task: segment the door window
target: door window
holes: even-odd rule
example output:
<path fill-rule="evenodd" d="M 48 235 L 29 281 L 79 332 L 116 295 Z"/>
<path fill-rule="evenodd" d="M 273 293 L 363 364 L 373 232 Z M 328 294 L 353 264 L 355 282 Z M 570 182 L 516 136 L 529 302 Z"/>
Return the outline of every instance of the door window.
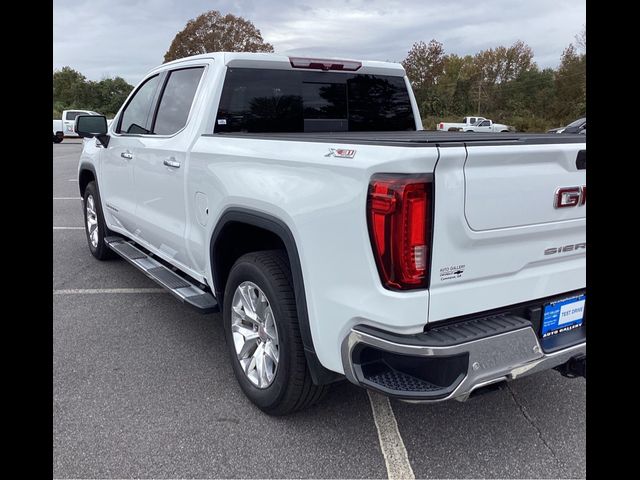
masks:
<path fill-rule="evenodd" d="M 153 102 L 158 85 L 160 75 L 156 75 L 146 80 L 138 89 L 125 108 L 118 126 L 117 133 L 132 134 L 146 134 L 150 133 L 150 127 Z"/>
<path fill-rule="evenodd" d="M 70 121 L 71 121 L 75 120 L 77 116 L 82 115 L 86 115 L 87 113 L 88 112 L 76 111 L 67 111 L 66 114 L 65 120 Z"/>
<path fill-rule="evenodd" d="M 183 128 L 186 124 L 187 120 L 200 79 L 204 71 L 204 67 L 198 67 L 171 71 L 164 89 L 153 129 L 153 133 L 160 135 L 170 135 L 174 134 Z"/>

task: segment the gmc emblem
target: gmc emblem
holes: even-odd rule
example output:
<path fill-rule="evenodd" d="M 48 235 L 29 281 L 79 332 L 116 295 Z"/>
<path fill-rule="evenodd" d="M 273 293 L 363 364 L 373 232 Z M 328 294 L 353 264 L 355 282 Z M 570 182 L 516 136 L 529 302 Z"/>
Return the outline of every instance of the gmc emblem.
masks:
<path fill-rule="evenodd" d="M 554 208 L 560 208 L 581 206 L 586 204 L 586 185 L 581 186 L 567 187 L 559 187 L 556 191 L 554 197 Z"/>

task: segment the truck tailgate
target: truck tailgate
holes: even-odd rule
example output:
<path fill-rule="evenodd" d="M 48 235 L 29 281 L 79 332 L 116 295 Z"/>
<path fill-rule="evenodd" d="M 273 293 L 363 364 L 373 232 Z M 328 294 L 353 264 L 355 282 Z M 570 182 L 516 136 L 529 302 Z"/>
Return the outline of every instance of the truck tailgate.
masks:
<path fill-rule="evenodd" d="M 441 149 L 434 176 L 435 188 L 432 255 L 430 281 L 429 322 L 480 312 L 585 288 L 586 221 L 585 217 L 586 205 L 554 208 L 554 198 L 558 187 L 583 187 L 586 179 L 586 169 L 578 169 L 576 162 L 578 152 L 586 149 L 585 143 L 513 145 L 477 144 Z"/>
<path fill-rule="evenodd" d="M 493 147 L 467 146 L 467 158 L 464 166 L 465 188 L 465 217 L 470 228 L 477 231 L 520 226 L 561 222 L 585 217 L 586 208 L 555 208 L 554 195 L 559 188 L 570 187 L 579 187 L 585 184 L 586 170 L 579 170 L 576 165 L 576 146 L 571 144 L 566 145 L 538 145 L 534 148 L 499 146 Z"/>

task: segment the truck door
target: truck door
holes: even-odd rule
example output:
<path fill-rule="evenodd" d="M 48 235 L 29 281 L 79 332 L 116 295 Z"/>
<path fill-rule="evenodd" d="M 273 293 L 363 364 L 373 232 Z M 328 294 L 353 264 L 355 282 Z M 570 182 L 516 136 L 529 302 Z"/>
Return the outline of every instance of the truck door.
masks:
<path fill-rule="evenodd" d="M 489 120 L 485 120 L 481 122 L 478 126 L 474 127 L 474 130 L 478 132 L 492 132 L 492 128 L 491 123 L 493 123 Z"/>
<path fill-rule="evenodd" d="M 134 180 L 134 165 L 140 161 L 137 157 L 143 144 L 144 135 L 150 133 L 150 126 L 152 114 L 159 90 L 161 75 L 157 74 L 150 77 L 141 84 L 131 98 L 111 128 L 111 138 L 108 146 L 101 157 L 101 163 L 99 185 L 103 209 L 108 226 L 115 226 L 123 229 L 132 237 L 136 236 L 137 224 L 135 216 L 136 198 L 136 190 Z"/>
<path fill-rule="evenodd" d="M 189 159 L 187 153 L 194 140 L 193 121 L 189 125 L 190 113 L 205 66 L 196 66 L 167 71 L 162 83 L 161 92 L 150 129 L 152 135 L 144 135 L 140 138 L 141 146 L 137 151 L 133 164 L 137 202 L 136 207 L 137 237 L 156 249 L 166 255 L 167 259 L 189 269 L 192 263 L 189 259 L 186 246 L 185 235 L 187 220 L 187 211 L 185 201 L 185 180 L 187 176 Z"/>

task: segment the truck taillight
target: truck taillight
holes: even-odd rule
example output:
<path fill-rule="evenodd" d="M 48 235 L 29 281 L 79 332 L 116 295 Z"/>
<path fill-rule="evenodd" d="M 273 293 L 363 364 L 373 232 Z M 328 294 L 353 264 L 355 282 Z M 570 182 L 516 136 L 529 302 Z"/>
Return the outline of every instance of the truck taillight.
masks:
<path fill-rule="evenodd" d="M 426 288 L 428 284 L 431 240 L 432 194 L 432 175 L 379 174 L 373 176 L 369 186 L 367 206 L 367 217 L 370 238 L 375 259 L 382 283 L 386 288 L 400 290 Z"/>
<path fill-rule="evenodd" d="M 330 70 L 353 71 L 357 71 L 362 65 L 362 63 L 357 61 L 323 59 L 312 58 L 289 57 L 290 63 L 293 68 L 297 68 L 314 69 L 326 71 Z"/>
<path fill-rule="evenodd" d="M 439 128 L 442 130 L 444 126 L 444 124 L 442 121 L 439 125 Z"/>

